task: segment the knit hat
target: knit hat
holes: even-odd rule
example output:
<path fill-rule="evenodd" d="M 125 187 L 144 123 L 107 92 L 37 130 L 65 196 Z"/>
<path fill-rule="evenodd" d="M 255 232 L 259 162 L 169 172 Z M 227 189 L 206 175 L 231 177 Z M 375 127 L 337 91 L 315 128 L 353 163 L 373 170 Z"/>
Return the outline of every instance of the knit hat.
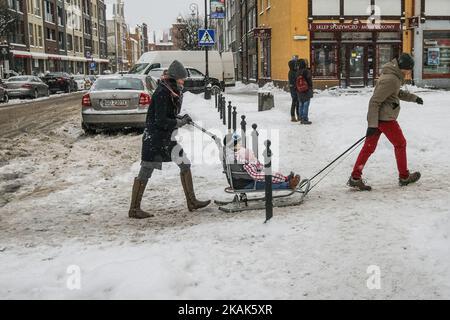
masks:
<path fill-rule="evenodd" d="M 414 65 L 415 65 L 414 59 L 410 54 L 406 53 L 402 53 L 398 59 L 398 65 L 400 69 L 405 70 L 410 70 L 414 69 Z"/>
<path fill-rule="evenodd" d="M 188 74 L 185 68 L 182 63 L 176 60 L 172 62 L 172 63 L 169 67 L 168 72 L 168 76 L 176 80 L 184 79 L 188 77 Z"/>

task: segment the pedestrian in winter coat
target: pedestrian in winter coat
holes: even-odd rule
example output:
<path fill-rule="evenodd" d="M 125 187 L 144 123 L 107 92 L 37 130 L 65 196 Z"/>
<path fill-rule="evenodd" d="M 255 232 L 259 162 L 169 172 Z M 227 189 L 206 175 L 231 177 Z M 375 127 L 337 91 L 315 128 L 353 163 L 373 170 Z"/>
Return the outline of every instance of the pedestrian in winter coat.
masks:
<path fill-rule="evenodd" d="M 298 69 L 296 79 L 296 83 L 298 102 L 298 112 L 300 119 L 301 124 L 309 125 L 313 123 L 309 121 L 309 112 L 310 102 L 313 97 L 313 85 L 311 72 L 308 68 L 306 60 L 300 59 L 298 63 Z M 306 84 L 300 88 L 299 85 L 301 83 Z M 300 78 L 302 82 L 299 82 Z"/>
<path fill-rule="evenodd" d="M 189 211 L 191 211 L 205 207 L 209 205 L 210 201 L 198 201 L 195 196 L 190 167 L 190 162 L 187 158 L 182 148 L 177 143 L 174 138 L 174 133 L 180 128 L 190 123 L 192 120 L 189 115 L 179 116 L 181 110 L 183 86 L 185 78 L 187 78 L 187 72 L 183 65 L 178 61 L 174 61 L 170 66 L 167 73 L 167 77 L 160 80 L 159 84 L 152 97 L 152 101 L 148 111 L 146 122 L 146 128 L 143 135 L 142 156 L 141 168 L 138 177 L 135 178 L 132 193 L 131 204 L 129 214 L 130 218 L 142 219 L 151 217 L 154 215 L 141 210 L 141 200 L 147 184 L 155 169 L 161 170 L 163 162 L 174 162 L 180 167 L 180 175 L 183 188 L 186 198 Z"/>
<path fill-rule="evenodd" d="M 363 169 L 369 158 L 376 149 L 380 137 L 382 133 L 386 136 L 389 141 L 393 144 L 399 173 L 399 183 L 403 186 L 416 182 L 420 179 L 421 175 L 418 171 L 411 174 L 408 169 L 406 147 L 407 144 L 402 131 L 397 121 L 400 110 L 400 100 L 411 102 L 415 102 L 422 105 L 423 101 L 419 96 L 401 90 L 401 87 L 404 83 L 405 77 L 409 76 L 414 66 L 414 60 L 409 54 L 403 53 L 398 59 L 394 59 L 383 67 L 382 74 L 376 86 L 372 97 L 369 103 L 368 118 L 368 127 L 365 143 L 359 155 L 348 183 L 350 186 L 363 191 L 370 191 L 372 188 L 364 183 L 361 177 Z"/>
<path fill-rule="evenodd" d="M 296 59 L 292 59 L 294 60 L 289 61 L 288 66 L 289 64 L 289 71 L 288 76 L 290 92 L 292 100 L 291 111 L 291 121 L 294 122 L 298 122 L 300 118 L 299 116 L 298 109 L 298 100 L 296 87 L 297 69 L 298 64 Z"/>

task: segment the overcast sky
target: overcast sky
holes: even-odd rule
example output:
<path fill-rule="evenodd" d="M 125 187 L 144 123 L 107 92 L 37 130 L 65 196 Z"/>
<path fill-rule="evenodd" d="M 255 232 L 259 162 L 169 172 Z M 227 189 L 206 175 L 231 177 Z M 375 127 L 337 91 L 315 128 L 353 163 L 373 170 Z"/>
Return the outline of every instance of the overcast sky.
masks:
<path fill-rule="evenodd" d="M 200 15 L 204 10 L 204 0 L 124 0 L 125 6 L 125 17 L 127 22 L 131 27 L 144 22 L 148 24 L 150 30 L 155 30 L 160 31 L 169 29 L 179 14 L 184 15 L 191 12 L 189 8 L 191 3 L 196 3 L 199 5 Z M 112 4 L 117 2 L 117 0 L 106 0 L 107 6 L 108 17 L 112 17 Z"/>

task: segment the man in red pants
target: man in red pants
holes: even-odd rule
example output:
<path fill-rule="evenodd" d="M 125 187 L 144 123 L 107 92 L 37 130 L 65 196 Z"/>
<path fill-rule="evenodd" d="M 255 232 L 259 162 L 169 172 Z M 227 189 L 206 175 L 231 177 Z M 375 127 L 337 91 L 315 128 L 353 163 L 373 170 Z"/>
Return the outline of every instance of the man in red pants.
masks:
<path fill-rule="evenodd" d="M 350 187 L 363 191 L 370 191 L 373 189 L 362 180 L 362 172 L 369 158 L 375 151 L 382 132 L 393 145 L 399 173 L 399 185 L 405 186 L 418 181 L 422 175 L 418 172 L 410 173 L 408 169 L 406 147 L 407 144 L 402 131 L 397 121 L 400 110 L 400 100 L 414 102 L 422 105 L 423 101 L 420 97 L 404 91 L 400 89 L 404 82 L 405 78 L 409 75 L 414 67 L 414 59 L 408 53 L 403 53 L 398 59 L 394 59 L 383 67 L 383 71 L 375 89 L 369 104 L 368 119 L 368 128 L 365 143 L 359 155 L 348 183 Z"/>

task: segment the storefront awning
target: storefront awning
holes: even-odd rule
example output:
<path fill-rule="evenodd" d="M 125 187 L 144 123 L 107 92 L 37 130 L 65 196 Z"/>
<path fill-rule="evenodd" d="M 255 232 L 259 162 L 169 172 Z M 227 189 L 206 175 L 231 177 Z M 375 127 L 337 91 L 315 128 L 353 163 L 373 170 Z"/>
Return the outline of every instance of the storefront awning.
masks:
<path fill-rule="evenodd" d="M 25 51 L 11 50 L 11 51 L 13 55 L 13 57 L 18 58 L 31 58 L 32 56 L 33 55 L 29 52 Z"/>

